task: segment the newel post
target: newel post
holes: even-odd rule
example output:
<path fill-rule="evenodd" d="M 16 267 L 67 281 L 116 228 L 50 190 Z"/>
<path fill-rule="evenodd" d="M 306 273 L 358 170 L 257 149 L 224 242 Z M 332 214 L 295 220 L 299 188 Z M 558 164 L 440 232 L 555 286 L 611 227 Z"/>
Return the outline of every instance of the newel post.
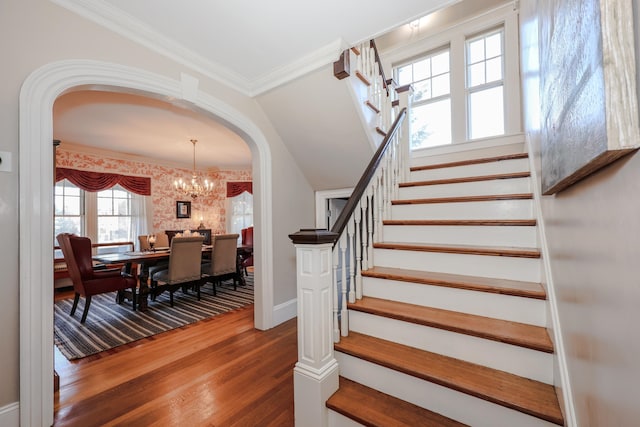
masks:
<path fill-rule="evenodd" d="M 328 410 L 325 405 L 326 400 L 338 389 L 338 365 L 334 356 L 332 330 L 332 314 L 333 290 L 332 246 L 338 235 L 327 230 L 303 229 L 296 233 L 289 235 L 296 248 L 297 280 L 297 312 L 298 360 L 294 369 L 294 390 L 295 422 L 296 426 L 313 427 L 328 427 Z"/>

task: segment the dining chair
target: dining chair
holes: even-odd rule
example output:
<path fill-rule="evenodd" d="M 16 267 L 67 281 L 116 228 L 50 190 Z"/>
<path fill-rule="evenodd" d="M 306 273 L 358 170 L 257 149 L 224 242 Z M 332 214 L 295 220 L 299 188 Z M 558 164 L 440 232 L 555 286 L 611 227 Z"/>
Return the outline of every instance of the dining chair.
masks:
<path fill-rule="evenodd" d="M 202 245 L 205 237 L 199 235 L 186 237 L 174 237 L 171 241 L 168 268 L 154 273 L 152 277 L 150 292 L 153 300 L 165 291 L 170 292 L 170 304 L 173 308 L 174 302 L 173 294 L 176 290 L 182 288 L 183 292 L 187 293 L 187 288 L 193 286 L 197 293 L 198 301 L 200 297 L 201 264 L 202 254 Z"/>
<path fill-rule="evenodd" d="M 126 298 L 125 290 L 131 289 L 129 296 L 132 302 L 133 310 L 136 311 L 136 280 L 133 276 L 126 274 L 120 269 L 96 269 L 93 264 L 91 240 L 87 237 L 82 237 L 67 233 L 61 233 L 56 237 L 62 251 L 68 271 L 72 281 L 75 293 L 74 300 L 70 315 L 74 316 L 81 295 L 85 298 L 85 306 L 80 323 L 85 323 L 91 303 L 93 295 L 117 291 L 116 301 L 120 304 Z"/>
<path fill-rule="evenodd" d="M 253 226 L 241 230 L 242 242 L 242 246 L 243 248 L 240 254 L 240 260 L 241 266 L 245 275 L 247 274 L 247 267 L 250 267 L 254 265 L 253 250 Z"/>
<path fill-rule="evenodd" d="M 213 294 L 216 295 L 216 284 L 228 279 L 232 279 L 236 290 L 238 281 L 242 282 L 239 271 L 237 249 L 238 234 L 226 234 L 224 235 L 216 235 L 212 236 L 212 248 L 211 261 L 203 263 L 202 267 L 203 281 L 210 280 L 213 286 Z"/>

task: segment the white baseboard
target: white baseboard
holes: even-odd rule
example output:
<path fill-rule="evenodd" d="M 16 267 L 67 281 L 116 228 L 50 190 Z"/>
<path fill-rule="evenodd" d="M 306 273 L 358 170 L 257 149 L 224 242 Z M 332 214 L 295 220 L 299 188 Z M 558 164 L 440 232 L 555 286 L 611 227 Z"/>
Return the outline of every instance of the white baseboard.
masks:
<path fill-rule="evenodd" d="M 19 402 L 15 402 L 0 408 L 0 426 L 7 427 L 19 427 Z"/>
<path fill-rule="evenodd" d="M 284 322 L 293 318 L 297 317 L 297 299 L 293 299 L 286 302 L 276 305 L 273 310 L 273 325 L 276 326 Z"/>

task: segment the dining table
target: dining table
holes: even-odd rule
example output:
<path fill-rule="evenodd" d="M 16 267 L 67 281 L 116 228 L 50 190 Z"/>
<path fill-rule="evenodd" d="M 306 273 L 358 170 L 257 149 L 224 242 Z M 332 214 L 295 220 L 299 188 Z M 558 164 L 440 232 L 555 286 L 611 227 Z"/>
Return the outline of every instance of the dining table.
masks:
<path fill-rule="evenodd" d="M 105 264 L 124 264 L 126 273 L 131 273 L 134 265 L 140 265 L 139 275 L 138 273 L 139 283 L 136 305 L 138 310 L 145 311 L 148 309 L 148 297 L 150 289 L 149 284 L 149 267 L 155 265 L 160 262 L 169 260 L 170 254 L 170 248 L 155 248 L 147 251 L 134 251 L 99 254 L 92 256 L 93 260 Z M 202 249 L 203 253 L 203 257 L 210 257 L 212 252 L 212 245 L 203 245 Z M 241 273 L 241 268 L 238 255 L 236 265 L 237 271 L 239 272 L 240 284 L 245 286 L 244 277 Z M 238 254 L 243 253 L 246 248 L 238 245 Z"/>

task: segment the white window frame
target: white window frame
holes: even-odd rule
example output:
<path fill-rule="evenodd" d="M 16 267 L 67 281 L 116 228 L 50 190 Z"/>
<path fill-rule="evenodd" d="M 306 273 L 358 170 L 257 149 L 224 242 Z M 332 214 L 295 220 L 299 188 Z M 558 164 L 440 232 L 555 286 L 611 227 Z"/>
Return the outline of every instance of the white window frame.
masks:
<path fill-rule="evenodd" d="M 466 119 L 467 140 L 473 140 L 471 136 L 471 95 L 498 87 L 503 87 L 503 93 L 502 100 L 503 106 L 503 125 L 504 133 L 487 137 L 489 138 L 503 136 L 506 134 L 506 110 L 507 106 L 505 102 L 506 97 L 505 82 L 505 74 L 506 70 L 505 57 L 505 31 L 504 26 L 500 26 L 488 29 L 479 33 L 467 37 L 465 41 L 465 80 L 467 121 Z M 501 39 L 501 66 L 502 78 L 498 80 L 487 82 L 474 86 L 470 86 L 468 70 L 469 70 L 469 52 L 468 48 L 469 44 L 475 41 L 489 37 L 499 32 Z M 488 60 L 485 56 L 483 61 L 485 66 Z"/>
<path fill-rule="evenodd" d="M 504 84 L 504 135 L 499 138 L 522 134 L 519 53 L 519 39 L 518 12 L 512 4 L 506 4 L 487 13 L 450 26 L 431 31 L 427 30 L 422 32 L 416 41 L 399 46 L 381 53 L 385 68 L 394 68 L 398 65 L 437 49 L 448 44 L 450 48 L 451 84 L 452 144 L 469 142 L 467 126 L 468 119 L 466 81 L 466 40 L 470 37 L 503 26 L 504 30 L 503 62 L 504 70 L 503 78 Z"/>

